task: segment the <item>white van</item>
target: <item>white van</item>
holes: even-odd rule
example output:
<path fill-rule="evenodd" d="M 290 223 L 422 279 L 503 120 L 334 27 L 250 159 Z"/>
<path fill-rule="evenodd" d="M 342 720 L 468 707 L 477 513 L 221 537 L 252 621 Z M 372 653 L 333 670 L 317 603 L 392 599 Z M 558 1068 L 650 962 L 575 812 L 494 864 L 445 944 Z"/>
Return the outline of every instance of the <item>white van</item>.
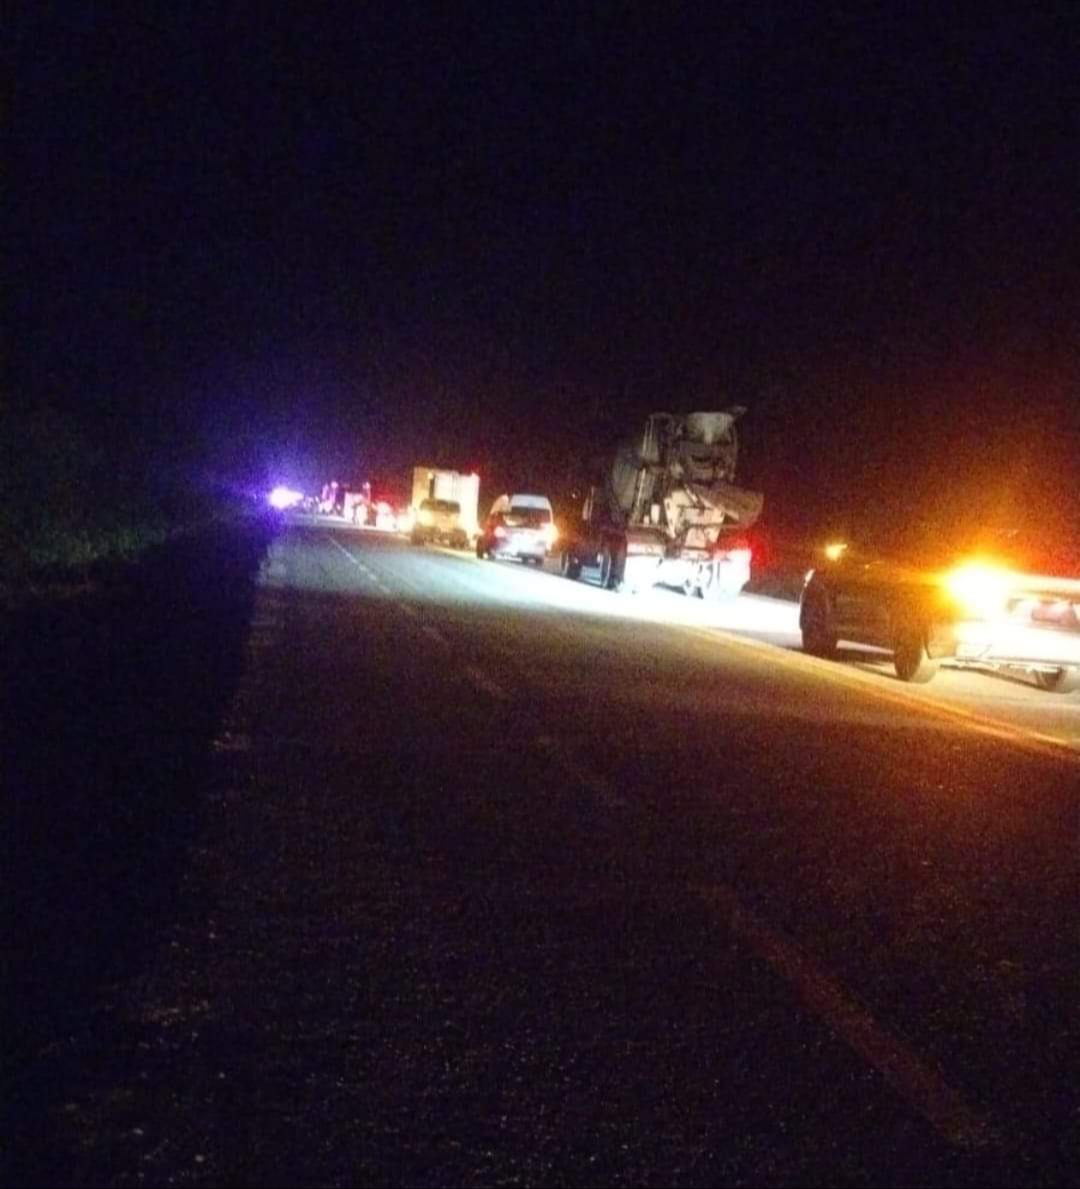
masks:
<path fill-rule="evenodd" d="M 515 557 L 540 566 L 557 537 L 552 506 L 547 496 L 525 493 L 503 494 L 496 499 L 480 531 L 476 549 L 478 557 Z"/>

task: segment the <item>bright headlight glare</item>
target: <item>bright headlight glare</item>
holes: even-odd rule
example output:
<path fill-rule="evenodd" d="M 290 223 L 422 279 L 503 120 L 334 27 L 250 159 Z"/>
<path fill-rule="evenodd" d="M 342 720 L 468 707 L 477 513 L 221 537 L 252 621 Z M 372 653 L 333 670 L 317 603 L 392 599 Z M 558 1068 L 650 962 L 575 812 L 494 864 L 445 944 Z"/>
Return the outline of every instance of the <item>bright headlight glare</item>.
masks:
<path fill-rule="evenodd" d="M 963 611 L 972 616 L 986 619 L 995 617 L 1003 611 L 1011 588 L 1012 576 L 1005 568 L 984 562 L 972 561 L 960 565 L 946 574 L 944 580 L 945 589 Z"/>
<path fill-rule="evenodd" d="M 303 493 L 284 486 L 277 486 L 268 495 L 268 501 L 273 507 L 279 510 L 284 510 L 298 505 L 303 500 Z"/>

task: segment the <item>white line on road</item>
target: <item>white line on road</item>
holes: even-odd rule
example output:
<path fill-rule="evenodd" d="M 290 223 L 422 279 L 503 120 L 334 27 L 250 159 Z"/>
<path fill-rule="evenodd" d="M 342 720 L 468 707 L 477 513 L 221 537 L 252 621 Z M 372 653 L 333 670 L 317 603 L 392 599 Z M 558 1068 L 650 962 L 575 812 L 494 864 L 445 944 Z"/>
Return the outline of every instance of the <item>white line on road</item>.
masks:
<path fill-rule="evenodd" d="M 348 560 L 351 563 L 358 568 L 364 568 L 361 562 L 336 540 L 332 535 L 327 538 Z"/>
<path fill-rule="evenodd" d="M 923 693 L 883 685 L 879 677 L 861 670 L 778 648 L 772 644 L 742 637 L 721 629 L 686 626 L 688 634 L 714 643 L 720 642 L 759 653 L 771 663 L 805 675 L 810 674 L 839 686 L 856 686 L 878 700 L 910 710 L 923 710 L 927 715 L 967 726 L 977 732 L 1043 755 L 1080 760 L 1080 748 L 1069 740 L 997 720 L 964 708 L 941 702 Z"/>
<path fill-rule="evenodd" d="M 875 1020 L 872 1014 L 819 962 L 745 906 L 733 890 L 721 884 L 704 885 L 689 885 L 691 893 L 726 917 L 729 927 L 786 983 L 795 990 L 802 1002 L 873 1069 L 949 1143 L 966 1149 L 993 1143 L 995 1136 L 987 1121 L 934 1069 L 919 1059 L 914 1051 Z M 546 734 L 536 735 L 532 744 L 601 803 L 612 809 L 625 808 L 629 803 L 616 794 L 606 780 L 591 771 L 562 740 Z"/>
<path fill-rule="evenodd" d="M 510 701 L 510 696 L 504 688 L 475 665 L 466 665 L 463 671 L 473 686 L 485 694 L 499 701 Z M 392 593 L 379 576 L 370 571 L 366 565 L 355 557 L 331 536 L 331 541 L 348 560 L 370 578 L 377 588 L 388 595 Z M 451 643 L 433 624 L 423 623 L 420 629 L 432 642 L 445 649 L 451 649 Z M 414 619 L 420 618 L 420 612 L 410 604 L 399 604 L 399 609 L 405 614 Z"/>
<path fill-rule="evenodd" d="M 888 1031 L 822 964 L 754 913 L 725 885 L 692 885 L 690 892 L 725 917 L 730 928 L 798 995 L 803 1003 L 872 1068 L 947 1141 L 964 1149 L 987 1144 L 996 1138 L 986 1119 L 965 1101 L 962 1095 L 900 1039 Z M 613 809 L 628 805 L 561 740 L 541 733 L 532 742 L 571 778 Z M 1034 746 L 1044 740 L 968 713 L 870 686 L 868 691 L 879 699 L 965 721 L 984 730 Z M 507 692 L 475 665 L 466 665 L 464 672 L 476 687 L 497 700 L 507 700 Z M 725 631 L 690 628 L 700 638 L 761 650 L 762 646 Z M 810 658 L 795 657 L 766 644 L 772 661 L 807 673 Z M 424 623 L 420 630 L 440 645 L 449 649 L 450 643 L 433 625 Z M 856 675 L 817 669 L 818 673 L 838 683 L 860 680 Z M 367 569 L 332 537 L 334 545 L 359 569 Z M 416 609 L 402 603 L 401 610 L 415 619 L 421 616 Z"/>
<path fill-rule="evenodd" d="M 825 968 L 741 903 L 733 891 L 721 885 L 694 886 L 692 890 L 706 903 L 727 915 L 732 930 L 758 953 L 778 975 L 797 990 L 803 1001 L 820 1017 L 866 1062 L 878 1071 L 901 1096 L 925 1118 L 943 1138 L 954 1145 L 967 1148 L 985 1145 L 994 1139 L 990 1125 L 942 1076 L 926 1064 L 903 1042 L 878 1024 L 868 1009 L 859 1004 Z"/>

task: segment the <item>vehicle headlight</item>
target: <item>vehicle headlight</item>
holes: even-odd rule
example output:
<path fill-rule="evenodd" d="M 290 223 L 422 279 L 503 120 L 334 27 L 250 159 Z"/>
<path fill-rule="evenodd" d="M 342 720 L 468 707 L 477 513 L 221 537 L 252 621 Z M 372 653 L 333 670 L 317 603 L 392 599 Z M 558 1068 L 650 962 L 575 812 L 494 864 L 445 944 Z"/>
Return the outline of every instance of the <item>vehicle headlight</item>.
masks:
<path fill-rule="evenodd" d="M 994 618 L 1004 611 L 1013 581 L 1012 576 L 1007 569 L 989 563 L 974 561 L 959 565 L 944 576 L 944 585 L 947 592 L 964 613 L 972 617 L 984 619 Z"/>
<path fill-rule="evenodd" d="M 553 548 L 558 538 L 558 532 L 556 526 L 552 521 L 544 526 L 544 536 L 548 550 Z"/>
<path fill-rule="evenodd" d="M 419 523 L 425 526 L 431 526 L 434 522 L 433 513 L 429 510 L 421 510 L 419 514 Z"/>

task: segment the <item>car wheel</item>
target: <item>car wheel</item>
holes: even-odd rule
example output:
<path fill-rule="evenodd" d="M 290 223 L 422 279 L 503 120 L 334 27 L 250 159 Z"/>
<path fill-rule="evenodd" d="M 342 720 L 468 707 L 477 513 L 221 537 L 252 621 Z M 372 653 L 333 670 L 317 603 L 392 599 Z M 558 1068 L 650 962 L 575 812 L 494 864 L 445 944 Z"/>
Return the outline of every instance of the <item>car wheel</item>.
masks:
<path fill-rule="evenodd" d="M 1040 689 L 1050 692 L 1062 694 L 1070 693 L 1080 689 L 1080 669 L 1061 668 L 1051 671 L 1036 671 L 1034 675 L 1036 682 Z"/>
<path fill-rule="evenodd" d="M 576 580 L 580 578 L 581 564 L 574 555 L 568 551 L 564 551 L 560 556 L 560 573 L 571 580 Z"/>
<path fill-rule="evenodd" d="M 822 594 L 806 599 L 801 609 L 800 622 L 804 652 L 817 657 L 828 659 L 836 656 L 837 636 L 826 597 Z"/>
<path fill-rule="evenodd" d="M 482 539 L 478 539 L 476 546 L 476 555 L 478 559 L 483 559 L 488 555 Z"/>
<path fill-rule="evenodd" d="M 602 550 L 601 554 L 600 575 L 600 585 L 602 589 L 610 589 L 613 585 L 613 557 L 610 549 L 605 545 Z"/>
<path fill-rule="evenodd" d="M 917 684 L 927 683 L 935 676 L 940 666 L 940 661 L 928 655 L 925 643 L 925 632 L 919 622 L 903 623 L 897 630 L 893 648 L 895 672 L 901 681 Z"/>

